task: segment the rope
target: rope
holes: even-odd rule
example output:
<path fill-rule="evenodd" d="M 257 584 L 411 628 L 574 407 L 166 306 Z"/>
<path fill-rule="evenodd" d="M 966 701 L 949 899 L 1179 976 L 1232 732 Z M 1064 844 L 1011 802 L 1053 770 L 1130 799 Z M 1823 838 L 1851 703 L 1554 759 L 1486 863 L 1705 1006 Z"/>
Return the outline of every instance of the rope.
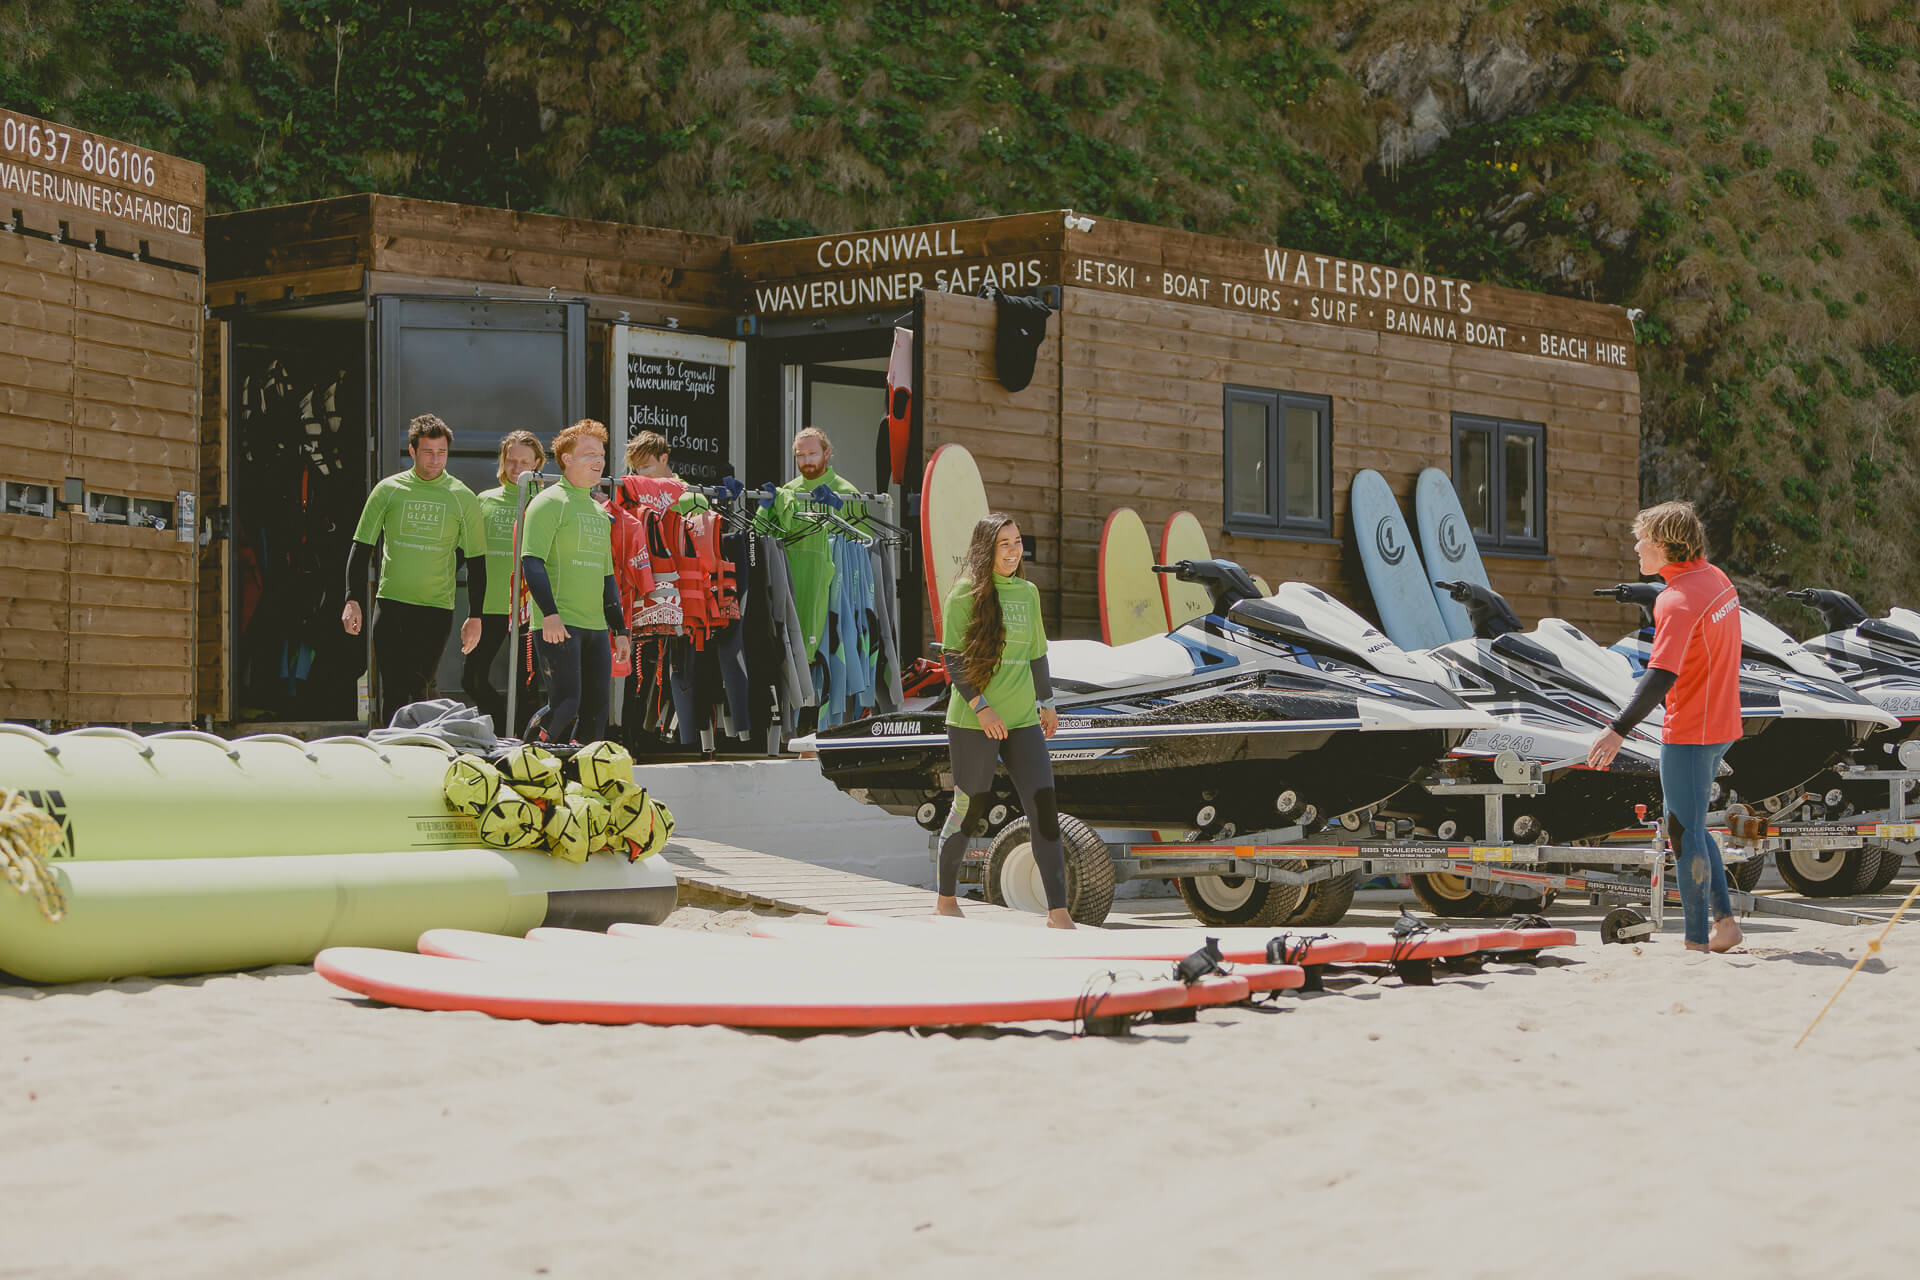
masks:
<path fill-rule="evenodd" d="M 63 840 L 62 830 L 57 822 L 27 801 L 20 793 L 0 787 L 0 867 L 16 891 L 32 896 L 42 916 L 52 923 L 64 918 L 66 908 L 65 895 L 46 861 Z"/>
<path fill-rule="evenodd" d="M 1795 1050 L 1805 1041 L 1867 960 L 1878 954 L 1884 939 L 1901 917 L 1920 895 L 1920 884 L 1917 884 L 1887 923 L 1880 935 L 1869 942 L 1865 951 L 1849 972 L 1833 995 L 1794 1045 Z"/>

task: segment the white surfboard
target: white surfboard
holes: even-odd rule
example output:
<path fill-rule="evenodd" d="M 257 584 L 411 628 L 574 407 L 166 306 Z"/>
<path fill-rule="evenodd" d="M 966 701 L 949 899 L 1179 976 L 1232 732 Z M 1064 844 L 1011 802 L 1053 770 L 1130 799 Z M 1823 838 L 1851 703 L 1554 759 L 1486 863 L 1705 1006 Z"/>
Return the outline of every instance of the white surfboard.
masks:
<path fill-rule="evenodd" d="M 830 977 L 818 966 L 721 964 L 684 953 L 679 962 L 645 965 L 602 962 L 555 966 L 487 962 L 347 946 L 324 950 L 315 960 L 315 970 L 335 985 L 389 1004 L 417 1009 L 480 1011 L 499 1017 L 554 1022 L 808 1028 L 894 1027 L 1101 1018 L 1192 1006 L 1193 990 L 1179 982 L 1103 976 L 1092 982 L 1049 969 L 997 964 L 975 972 L 875 965 L 847 966 Z M 1217 990 L 1245 994 L 1247 985 L 1227 980 Z"/>

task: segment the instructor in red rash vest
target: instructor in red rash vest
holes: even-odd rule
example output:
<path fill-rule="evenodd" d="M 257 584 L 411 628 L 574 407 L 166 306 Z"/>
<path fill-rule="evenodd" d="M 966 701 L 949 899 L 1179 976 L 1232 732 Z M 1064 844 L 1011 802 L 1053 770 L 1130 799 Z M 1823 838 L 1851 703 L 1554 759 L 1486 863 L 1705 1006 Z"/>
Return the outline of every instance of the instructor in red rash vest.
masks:
<path fill-rule="evenodd" d="M 1690 503 L 1675 501 L 1641 510 L 1632 525 L 1641 574 L 1658 573 L 1667 583 L 1654 605 L 1655 636 L 1647 667 L 1632 702 L 1591 747 L 1588 759 L 1592 768 L 1606 769 L 1617 752 L 1624 736 L 1664 698 L 1665 708 L 1660 769 L 1667 833 L 1676 855 L 1688 950 L 1728 952 L 1744 937 L 1733 915 L 1721 853 L 1706 824 L 1712 782 L 1727 748 L 1742 735 L 1738 678 L 1741 653 L 1740 603 L 1728 576 L 1705 560 L 1706 533 L 1700 518 Z"/>

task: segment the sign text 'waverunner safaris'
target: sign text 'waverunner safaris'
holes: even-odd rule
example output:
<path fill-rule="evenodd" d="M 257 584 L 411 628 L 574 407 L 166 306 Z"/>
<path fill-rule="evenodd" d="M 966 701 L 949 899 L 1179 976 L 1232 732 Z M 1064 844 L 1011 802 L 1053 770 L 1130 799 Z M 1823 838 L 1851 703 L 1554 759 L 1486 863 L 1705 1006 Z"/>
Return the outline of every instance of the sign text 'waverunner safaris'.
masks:
<path fill-rule="evenodd" d="M 1633 368 L 1632 327 L 1620 308 L 1506 289 L 1430 273 L 1057 211 L 734 247 L 733 264 L 743 283 L 745 310 L 771 319 L 812 316 L 877 307 L 909 307 L 918 290 L 974 294 L 987 285 L 1014 294 L 1060 285 L 1264 316 L 1276 320 L 1349 328 L 1617 369 Z"/>
<path fill-rule="evenodd" d="M 123 223 L 138 232 L 202 238 L 201 216 L 205 197 L 205 169 L 197 163 L 11 111 L 0 111 L 0 198 L 12 197 Z"/>

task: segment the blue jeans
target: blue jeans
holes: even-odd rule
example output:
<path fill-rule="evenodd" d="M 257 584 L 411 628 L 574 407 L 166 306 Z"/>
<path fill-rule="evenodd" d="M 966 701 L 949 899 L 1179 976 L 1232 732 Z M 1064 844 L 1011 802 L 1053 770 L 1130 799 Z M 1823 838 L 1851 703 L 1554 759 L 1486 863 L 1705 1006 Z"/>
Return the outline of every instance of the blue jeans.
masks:
<path fill-rule="evenodd" d="M 1706 822 L 1713 779 L 1730 743 L 1699 745 L 1663 744 L 1660 756 L 1660 777 L 1670 837 L 1679 829 L 1674 843 L 1678 884 L 1684 912 L 1686 942 L 1702 945 L 1708 943 L 1711 920 L 1733 915 L 1722 856 Z"/>

